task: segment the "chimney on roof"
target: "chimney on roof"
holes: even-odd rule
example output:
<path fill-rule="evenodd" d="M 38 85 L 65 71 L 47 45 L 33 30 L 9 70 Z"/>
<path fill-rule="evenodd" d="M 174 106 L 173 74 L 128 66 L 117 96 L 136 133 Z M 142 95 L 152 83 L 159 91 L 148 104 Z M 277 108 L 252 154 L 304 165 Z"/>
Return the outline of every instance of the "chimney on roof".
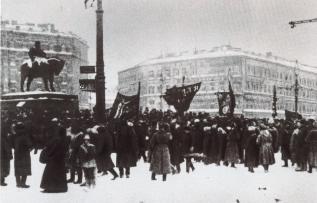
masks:
<path fill-rule="evenodd" d="M 272 57 L 272 52 L 266 52 L 266 57 Z"/>

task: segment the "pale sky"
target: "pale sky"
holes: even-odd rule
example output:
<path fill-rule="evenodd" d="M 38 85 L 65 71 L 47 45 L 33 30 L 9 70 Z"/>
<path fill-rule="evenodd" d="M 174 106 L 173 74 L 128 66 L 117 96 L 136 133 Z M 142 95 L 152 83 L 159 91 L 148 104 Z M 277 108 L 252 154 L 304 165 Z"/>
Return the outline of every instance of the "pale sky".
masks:
<path fill-rule="evenodd" d="M 302 63 L 317 66 L 317 23 L 299 25 L 294 29 L 290 29 L 288 22 L 292 20 L 317 18 L 317 0 L 311 0 L 173 0 L 103 0 L 104 14 L 104 57 L 106 68 L 106 78 L 108 88 L 115 87 L 117 83 L 117 71 L 130 67 L 147 59 L 155 57 L 165 52 L 175 52 L 198 49 L 210 49 L 216 46 L 227 44 L 250 51 L 264 53 L 270 51 L 275 55 L 293 60 L 297 59 Z M 89 61 L 91 65 L 95 64 L 95 37 L 96 33 L 95 20 L 95 8 L 84 9 L 84 0 L 2 0 L 2 10 L 1 15 L 3 20 L 17 20 L 22 23 L 26 22 L 39 23 L 54 23 L 57 29 L 61 31 L 72 31 L 87 41 L 90 47 L 89 54 Z"/>

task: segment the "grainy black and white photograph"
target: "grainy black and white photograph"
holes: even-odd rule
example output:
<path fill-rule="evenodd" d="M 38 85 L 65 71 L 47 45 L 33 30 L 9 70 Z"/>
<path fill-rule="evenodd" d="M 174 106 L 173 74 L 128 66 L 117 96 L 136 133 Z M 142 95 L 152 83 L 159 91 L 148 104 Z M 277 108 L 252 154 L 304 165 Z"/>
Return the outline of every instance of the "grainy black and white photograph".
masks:
<path fill-rule="evenodd" d="M 317 203 L 317 0 L 72 0 L 1 0 L 1 52 L 0 94 L 1 124 L 0 203 L 83 203 L 100 202 L 125 203 Z"/>

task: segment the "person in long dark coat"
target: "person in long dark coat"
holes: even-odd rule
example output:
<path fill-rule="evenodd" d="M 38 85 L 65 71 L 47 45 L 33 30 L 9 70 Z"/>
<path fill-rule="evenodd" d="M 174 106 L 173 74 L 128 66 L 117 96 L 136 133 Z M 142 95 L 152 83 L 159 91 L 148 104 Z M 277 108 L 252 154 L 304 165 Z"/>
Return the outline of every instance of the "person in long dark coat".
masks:
<path fill-rule="evenodd" d="M 176 173 L 180 173 L 181 171 L 181 169 L 180 164 L 184 162 L 183 151 L 183 139 L 184 129 L 180 122 L 176 122 L 171 125 L 171 133 L 173 138 L 170 142 L 170 149 L 171 161 L 172 165 L 176 167 Z"/>
<path fill-rule="evenodd" d="M 167 131 L 167 124 L 160 123 L 159 126 L 159 131 L 155 133 L 151 139 L 150 143 L 151 147 L 151 153 L 152 159 L 151 157 L 150 171 L 152 171 L 152 175 L 151 178 L 152 180 L 156 180 L 155 176 L 157 175 L 155 174 L 163 175 L 163 181 L 166 181 L 167 175 L 167 174 L 171 173 L 171 168 L 170 155 L 168 145 L 169 141 L 173 138 L 171 133 Z"/>
<path fill-rule="evenodd" d="M 82 178 L 83 174 L 82 169 L 79 162 L 78 153 L 80 146 L 83 142 L 83 137 L 84 135 L 80 127 L 79 121 L 75 118 L 72 122 L 69 134 L 68 135 L 70 141 L 68 153 L 68 165 L 70 169 L 70 178 L 67 182 L 72 182 L 75 184 L 81 184 L 82 182 Z M 76 173 L 78 177 L 76 181 L 75 180 L 75 179 Z"/>
<path fill-rule="evenodd" d="M 98 126 L 97 131 L 96 137 L 91 137 L 91 143 L 95 145 L 96 149 L 96 159 L 97 169 L 105 174 L 108 170 L 113 176 L 112 180 L 115 180 L 118 176 L 117 172 L 114 169 L 115 166 L 111 158 L 111 154 L 113 149 L 113 141 L 112 136 L 108 130 L 105 126 L 101 125 L 102 126 Z"/>
<path fill-rule="evenodd" d="M 256 141 L 260 148 L 259 153 L 259 164 L 263 165 L 265 172 L 268 172 L 269 168 L 269 165 L 273 165 L 275 162 L 273 146 L 273 139 L 268 129 L 268 127 L 263 124 L 261 124 L 260 127 L 261 130 L 259 136 L 258 136 Z"/>
<path fill-rule="evenodd" d="M 282 160 L 284 161 L 284 165 L 281 167 L 288 167 L 288 160 L 291 159 L 290 144 L 291 137 L 292 133 L 293 132 L 292 127 L 290 123 L 281 123 L 280 127 L 278 128 L 279 132 L 279 140 L 281 148 Z"/>
<path fill-rule="evenodd" d="M 226 162 L 224 160 L 226 148 L 227 140 L 227 133 L 223 128 L 219 126 L 217 129 L 218 140 L 219 146 L 219 152 L 218 157 L 219 155 L 219 160 L 223 160 L 224 162 L 223 164 L 226 166 L 229 164 Z"/>
<path fill-rule="evenodd" d="M 220 160 L 221 160 L 219 155 L 220 153 L 220 147 L 219 142 L 217 129 L 217 125 L 215 124 L 211 126 L 205 126 L 204 129 L 205 134 L 204 137 L 204 149 L 203 151 L 206 158 L 205 164 L 210 164 L 214 163 L 218 165 L 220 165 Z"/>
<path fill-rule="evenodd" d="M 233 127 L 227 126 L 226 131 L 227 129 L 227 143 L 226 148 L 224 161 L 230 163 L 231 163 L 231 167 L 235 167 L 235 164 L 238 164 L 240 156 L 239 155 L 238 142 L 239 138 L 238 133 L 236 127 L 232 126 Z"/>
<path fill-rule="evenodd" d="M 120 174 L 120 178 L 122 178 L 124 174 L 124 168 L 125 170 L 125 174 L 128 179 L 130 176 L 130 169 L 131 167 L 135 167 L 138 159 L 138 141 L 137 136 L 134 129 L 133 122 L 129 120 L 122 119 L 119 126 L 117 134 L 117 156 L 116 165 L 119 169 Z"/>
<path fill-rule="evenodd" d="M 317 121 L 315 121 L 313 129 L 311 129 L 307 136 L 305 140 L 308 145 L 308 163 L 309 167 L 308 172 L 311 173 L 312 173 L 312 171 L 313 167 L 317 167 Z"/>
<path fill-rule="evenodd" d="M 7 183 L 5 183 L 5 178 L 9 175 L 10 171 L 10 161 L 13 159 L 11 147 L 8 137 L 10 130 L 11 123 L 7 121 L 5 122 L 3 122 L 1 128 L 1 140 L 0 138 L 1 146 L 1 151 L 0 153 L 1 157 L 1 161 L 0 165 L 1 169 L 0 173 L 1 177 L 1 186 L 7 186 Z"/>
<path fill-rule="evenodd" d="M 148 127 L 143 119 L 140 119 L 137 123 L 136 121 L 135 130 L 136 134 L 138 138 L 139 157 L 140 158 L 142 157 L 144 162 L 146 162 L 147 159 L 146 154 L 147 147 L 146 142 L 147 133 Z"/>
<path fill-rule="evenodd" d="M 58 125 L 57 119 L 52 120 L 54 126 L 49 129 L 53 130 L 49 134 L 48 141 L 46 145 L 40 155 L 40 162 L 46 165 L 43 173 L 41 182 L 40 187 L 45 190 L 42 192 L 51 193 L 67 192 L 68 189 L 67 184 L 66 170 L 65 159 L 68 148 L 66 138 L 66 129 Z"/>
<path fill-rule="evenodd" d="M 256 142 L 257 138 L 257 137 L 259 134 L 259 130 L 254 126 L 250 126 L 249 125 L 248 130 L 245 135 L 246 136 L 245 151 L 245 166 L 248 167 L 248 171 L 252 173 L 254 173 L 254 168 L 258 166 L 259 150 L 259 148 Z"/>
<path fill-rule="evenodd" d="M 274 125 L 274 121 L 271 117 L 268 122 L 270 134 L 272 135 L 273 142 L 272 144 L 274 152 L 275 153 L 277 153 L 279 149 L 279 144 L 278 139 L 279 141 L 279 135 L 278 131 Z"/>
<path fill-rule="evenodd" d="M 295 159 L 297 166 L 298 167 L 294 170 L 297 171 L 305 171 L 307 168 L 307 155 L 305 139 L 306 137 L 306 132 L 303 120 L 296 122 L 297 127 L 294 131 L 291 140 L 291 146 L 290 146 L 294 155 L 293 155 Z"/>
<path fill-rule="evenodd" d="M 194 153 L 202 153 L 203 149 L 203 141 L 204 137 L 203 136 L 203 132 L 202 128 L 200 124 L 200 120 L 198 119 L 194 119 L 194 123 L 191 129 L 191 133 L 194 138 Z"/>
<path fill-rule="evenodd" d="M 195 170 L 195 168 L 191 160 L 191 157 L 188 155 L 194 152 L 195 137 L 194 134 L 191 133 L 191 128 L 189 126 L 185 126 L 184 129 L 183 149 L 183 150 L 186 163 L 186 172 L 189 173 L 190 169 L 193 171 Z"/>
<path fill-rule="evenodd" d="M 31 176 L 31 159 L 30 152 L 32 148 L 32 144 L 31 140 L 26 131 L 25 125 L 21 122 L 18 122 L 15 127 L 15 134 L 12 135 L 12 146 L 14 150 L 14 163 L 15 171 L 16 183 L 17 187 L 25 188 L 29 188 L 30 186 L 26 184 L 27 176 Z"/>

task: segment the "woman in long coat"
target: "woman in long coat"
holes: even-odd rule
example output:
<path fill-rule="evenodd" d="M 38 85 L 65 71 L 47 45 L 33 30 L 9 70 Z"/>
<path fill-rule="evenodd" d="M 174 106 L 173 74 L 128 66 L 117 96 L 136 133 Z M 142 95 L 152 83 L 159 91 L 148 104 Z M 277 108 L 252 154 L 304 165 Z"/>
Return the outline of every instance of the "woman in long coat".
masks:
<path fill-rule="evenodd" d="M 215 124 L 211 126 L 205 126 L 204 129 L 205 134 L 204 139 L 204 151 L 203 149 L 204 154 L 207 158 L 205 162 L 206 164 L 210 164 L 215 163 L 218 165 L 220 165 L 220 160 L 221 160 L 219 155 L 220 153 L 220 147 L 219 142 L 217 129 L 217 125 Z"/>
<path fill-rule="evenodd" d="M 163 181 L 166 181 L 167 174 L 171 173 L 171 168 L 170 155 L 168 145 L 169 141 L 173 138 L 170 132 L 167 132 L 167 128 L 165 123 L 165 125 L 161 123 L 159 126 L 159 131 L 155 133 L 151 139 L 150 143 L 151 147 L 151 158 L 150 171 L 152 171 L 152 180 L 156 180 L 155 177 L 156 174 L 163 175 Z"/>
<path fill-rule="evenodd" d="M 259 135 L 256 141 L 260 148 L 259 153 L 259 164 L 263 165 L 265 172 L 268 172 L 269 166 L 269 165 L 273 165 L 275 163 L 274 152 L 272 144 L 273 144 L 273 140 L 272 136 L 265 125 L 261 123 L 260 128 L 261 130 Z"/>
<path fill-rule="evenodd" d="M 108 171 L 113 175 L 113 179 L 111 180 L 117 179 L 118 175 L 114 169 L 115 166 L 111 158 L 111 154 L 113 149 L 113 141 L 112 136 L 108 130 L 105 126 L 99 126 L 97 129 L 97 135 L 96 133 L 94 137 L 92 135 L 91 140 L 92 144 L 94 144 L 96 148 L 96 159 L 97 169 L 105 173 Z"/>
<path fill-rule="evenodd" d="M 136 134 L 134 128 L 132 121 L 128 121 L 124 119 L 120 122 L 120 125 L 117 134 L 117 154 L 116 165 L 119 169 L 120 174 L 120 178 L 122 178 L 124 174 L 124 168 L 125 170 L 126 179 L 130 177 L 130 169 L 131 167 L 135 167 L 138 159 L 138 139 Z"/>
<path fill-rule="evenodd" d="M 238 140 L 239 140 L 238 133 L 236 129 L 236 128 L 228 126 L 226 129 L 227 131 L 227 141 L 225 155 L 224 161 L 230 163 L 231 163 L 231 167 L 235 167 L 236 166 L 234 165 L 239 163 L 239 157 Z"/>
<path fill-rule="evenodd" d="M 308 145 L 308 163 L 309 167 L 308 172 L 311 173 L 312 173 L 312 169 L 313 167 L 317 167 L 317 121 L 315 121 L 314 126 L 314 128 L 310 131 L 305 140 Z"/>
<path fill-rule="evenodd" d="M 25 188 L 29 188 L 29 185 L 26 185 L 27 176 L 31 176 L 31 161 L 30 152 L 32 148 L 32 144 L 31 140 L 26 131 L 25 125 L 21 122 L 18 122 L 15 127 L 15 132 L 17 133 L 13 135 L 12 140 L 12 146 L 14 149 L 14 162 L 16 181 L 17 187 Z"/>
<path fill-rule="evenodd" d="M 40 187 L 45 190 L 42 192 L 52 193 L 67 192 L 68 187 L 67 186 L 66 168 L 65 163 L 65 159 L 67 151 L 66 129 L 61 127 L 57 125 L 52 129 L 54 133 L 50 133 L 49 139 L 45 147 L 40 155 L 40 162 L 46 165 L 43 173 Z M 52 121 L 55 122 L 57 121 Z"/>
<path fill-rule="evenodd" d="M 254 167 L 257 167 L 258 165 L 259 152 L 259 148 L 256 142 L 257 138 L 257 137 L 259 134 L 259 130 L 253 126 L 249 126 L 246 131 L 245 134 L 246 141 L 245 142 L 245 167 L 248 167 L 248 171 L 252 173 L 254 172 Z"/>

